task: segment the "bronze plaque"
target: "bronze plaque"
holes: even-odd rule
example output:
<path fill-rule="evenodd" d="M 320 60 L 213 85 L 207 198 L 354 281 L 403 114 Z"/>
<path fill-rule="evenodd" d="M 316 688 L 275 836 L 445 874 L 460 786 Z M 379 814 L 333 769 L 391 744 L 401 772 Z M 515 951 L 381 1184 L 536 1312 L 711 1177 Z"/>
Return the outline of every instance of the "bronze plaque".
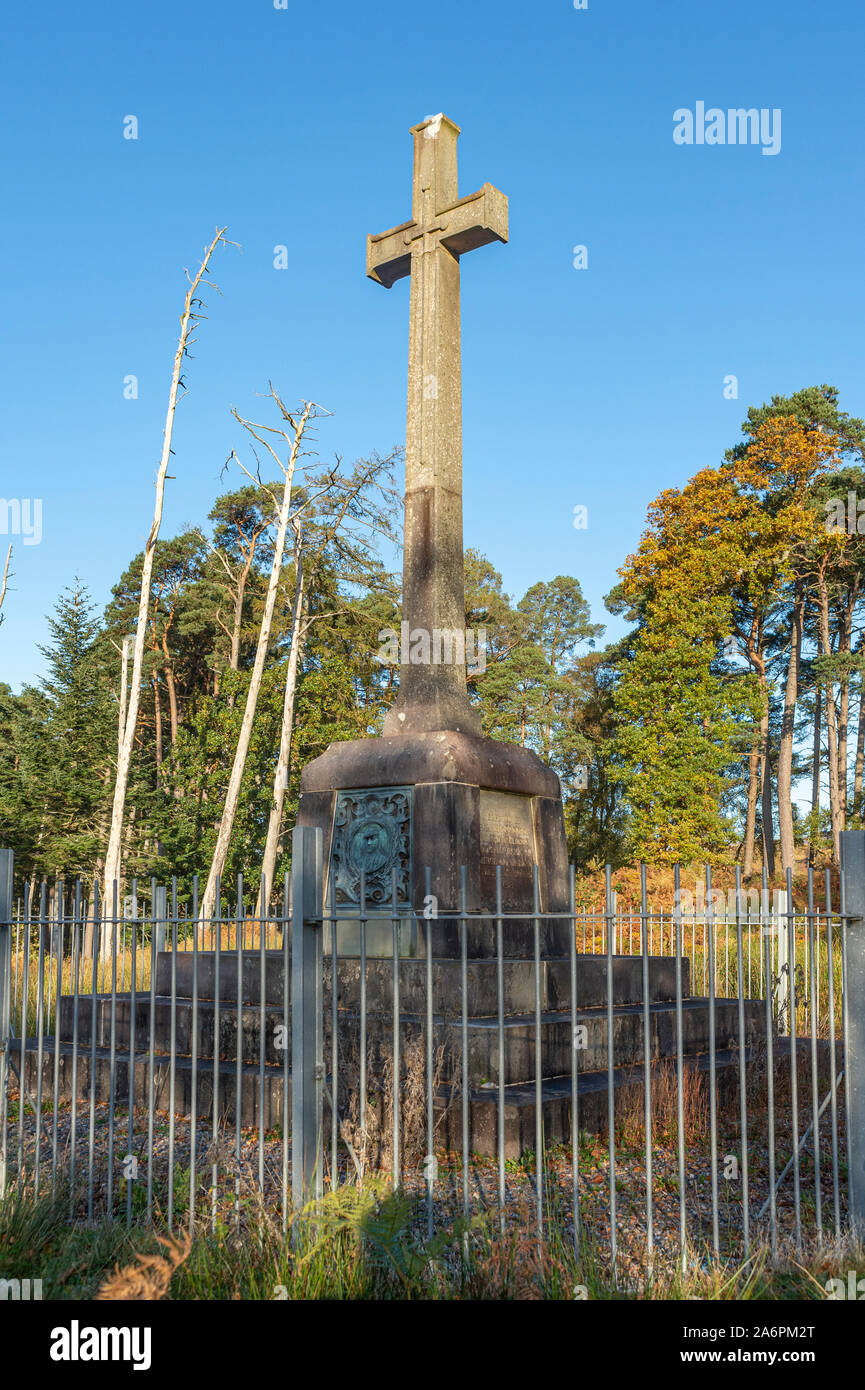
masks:
<path fill-rule="evenodd" d="M 515 793 L 487 790 L 480 790 L 480 860 L 481 894 L 484 902 L 495 904 L 496 866 L 501 866 L 504 909 L 531 909 L 533 902 L 533 868 L 536 858 L 531 798 Z"/>
<path fill-rule="evenodd" d="M 329 876 L 326 891 L 326 907 L 333 905 L 336 922 L 338 952 L 348 957 L 361 955 L 360 892 L 363 877 L 366 924 L 365 951 L 371 957 L 391 956 L 393 948 L 394 885 L 396 889 L 396 912 L 401 920 L 398 926 L 399 955 L 414 955 L 416 930 L 411 910 L 412 787 L 393 787 L 337 791 L 335 806 Z M 324 935 L 324 950 L 330 952 L 331 935 L 328 923 Z"/>

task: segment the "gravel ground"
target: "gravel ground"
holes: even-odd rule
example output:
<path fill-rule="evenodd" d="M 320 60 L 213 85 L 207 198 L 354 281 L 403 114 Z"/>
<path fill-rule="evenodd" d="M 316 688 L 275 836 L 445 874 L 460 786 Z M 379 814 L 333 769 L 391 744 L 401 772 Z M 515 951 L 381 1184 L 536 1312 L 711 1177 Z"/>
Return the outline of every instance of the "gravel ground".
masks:
<path fill-rule="evenodd" d="M 235 1129 L 226 1128 L 214 1138 L 211 1124 L 200 1123 L 196 1132 L 196 1212 L 203 1218 L 209 1212 L 226 1220 L 263 1202 L 276 1217 L 282 1212 L 284 1153 L 280 1135 L 241 1129 L 239 1153 Z M 617 1263 L 621 1278 L 638 1280 L 646 1274 L 648 1238 L 645 1149 L 640 1142 L 617 1144 L 615 1160 Z M 96 1105 L 93 1116 L 93 1164 L 88 1166 L 91 1116 L 87 1102 L 79 1102 L 76 1126 L 76 1192 L 69 1211 L 79 1219 L 100 1218 L 108 1209 L 109 1106 Z M 154 1115 L 151 1165 L 153 1210 L 163 1223 L 168 1218 L 168 1176 L 172 1144 L 175 1176 L 174 1221 L 186 1222 L 191 1135 L 188 1117 L 171 1117 L 159 1111 Z M 675 1137 L 659 1136 L 652 1149 L 653 1238 L 656 1265 L 674 1266 L 679 1253 L 678 1155 Z M 603 1258 L 610 1250 L 610 1158 L 607 1140 L 585 1135 L 579 1154 L 578 1200 L 581 1221 Z M 27 1189 L 45 1195 L 53 1189 L 54 1114 L 43 1114 L 38 1184 L 36 1180 L 36 1123 L 28 1109 L 21 1125 L 14 1091 L 10 1096 L 7 1153 L 9 1186 L 15 1184 L 20 1160 Z M 685 1155 L 685 1205 L 688 1239 L 692 1249 L 711 1249 L 713 1241 L 711 1154 L 708 1133 L 689 1134 Z M 737 1130 L 726 1132 L 721 1124 L 718 1140 L 718 1237 L 721 1253 L 740 1254 L 742 1235 L 742 1181 L 725 1157 L 739 1148 Z M 548 1154 L 543 1183 L 543 1214 L 560 1213 L 560 1231 L 572 1239 L 575 1225 L 571 1149 L 559 1146 Z M 751 1242 L 770 1239 L 769 1220 L 758 1215 L 769 1194 L 765 1116 L 750 1117 L 749 1164 Z M 532 1156 L 505 1166 L 504 1225 L 532 1229 L 537 1205 L 537 1181 Z M 439 1151 L 434 1204 L 435 1226 L 447 1225 L 464 1213 L 464 1183 L 461 1156 Z M 473 1157 L 468 1170 L 468 1210 L 497 1222 L 499 1174 L 497 1160 Z M 831 1116 L 828 1110 L 820 1125 L 822 1224 L 828 1238 L 835 1234 L 835 1206 L 831 1152 Z M 144 1111 L 135 1115 L 135 1141 L 131 1151 L 139 1161 L 132 1202 L 134 1215 L 146 1215 L 149 1138 Z M 807 1242 L 816 1230 L 817 1205 L 812 1152 L 806 1147 L 800 1161 L 800 1221 Z M 128 1120 L 124 1111 L 115 1115 L 113 1210 L 125 1214 L 127 1198 L 122 1166 L 128 1147 Z M 795 1191 L 792 1172 L 782 1181 L 777 1198 L 777 1237 L 784 1243 L 796 1232 Z M 406 1163 L 402 1186 L 417 1201 L 416 1220 L 419 1234 L 426 1230 L 426 1187 L 421 1160 Z M 70 1172 L 70 1108 L 63 1104 L 57 1112 L 57 1181 L 63 1185 Z M 776 1124 L 776 1173 L 779 1177 L 792 1151 L 789 1114 Z M 838 1214 L 843 1224 L 847 1210 L 842 1121 L 839 1142 Z M 346 1148 L 340 1146 L 340 1181 L 352 1180 L 356 1172 Z M 800 1138 L 811 1118 L 803 1106 L 800 1121 Z M 325 1189 L 331 1185 L 329 1150 L 325 1162 Z"/>

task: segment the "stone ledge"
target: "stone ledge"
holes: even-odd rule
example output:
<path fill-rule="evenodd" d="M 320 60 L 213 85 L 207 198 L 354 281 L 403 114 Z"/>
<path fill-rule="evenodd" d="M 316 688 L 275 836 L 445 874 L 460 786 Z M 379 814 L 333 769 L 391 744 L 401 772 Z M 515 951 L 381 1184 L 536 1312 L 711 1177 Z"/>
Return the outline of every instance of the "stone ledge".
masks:
<path fill-rule="evenodd" d="M 301 777 L 301 794 L 363 787 L 402 786 L 443 782 L 465 783 L 485 789 L 506 791 L 560 800 L 561 794 L 559 779 L 534 752 L 520 746 L 454 731 L 439 731 L 332 743 L 323 755 L 306 765 Z"/>

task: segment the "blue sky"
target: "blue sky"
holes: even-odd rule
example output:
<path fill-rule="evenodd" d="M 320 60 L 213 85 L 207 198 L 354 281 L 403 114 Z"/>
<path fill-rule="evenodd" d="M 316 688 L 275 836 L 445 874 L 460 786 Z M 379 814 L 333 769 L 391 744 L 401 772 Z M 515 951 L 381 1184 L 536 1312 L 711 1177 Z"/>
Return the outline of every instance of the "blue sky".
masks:
<path fill-rule="evenodd" d="M 146 6 L 40 3 L 9 14 L 0 97 L 5 128 L 2 257 L 6 325 L 0 367 L 3 433 L 1 496 L 43 499 L 43 538 L 38 546 L 17 540 L 0 641 L 0 678 L 16 687 L 39 674 L 46 613 L 77 571 L 100 604 L 148 531 L 184 277 L 219 223 L 243 249 L 220 252 L 214 267 L 223 297 L 211 293 L 178 419 L 163 535 L 202 519 L 221 488 L 220 466 L 241 437 L 229 407 L 255 417 L 269 377 L 288 400 L 311 396 L 334 413 L 318 430 L 322 454 L 356 457 L 404 439 L 408 283 L 386 291 L 365 278 L 365 238 L 410 217 L 411 125 L 441 110 L 460 125 L 460 192 L 492 182 L 509 195 L 511 242 L 467 255 L 462 274 L 465 540 L 488 554 L 516 598 L 534 581 L 567 572 L 579 577 L 596 617 L 656 493 L 721 460 L 750 404 L 824 380 L 840 387 L 842 407 L 863 415 L 863 8 L 852 0 L 730 0 L 725 4 L 592 0 L 579 12 L 570 0 L 349 4 L 150 0 Z M 782 149 L 773 157 L 752 146 L 675 145 L 673 112 L 695 105 L 781 109 Z M 289 247 L 289 269 L 274 270 L 274 246 Z M 123 139 L 124 116 L 138 117 L 139 139 Z M 588 530 L 573 529 L 574 506 L 588 507 Z M 123 399 L 124 377 L 138 377 L 139 399 Z M 588 269 L 573 268 L 576 244 L 588 247 Z M 739 399 L 724 399 L 726 375 L 738 377 Z"/>

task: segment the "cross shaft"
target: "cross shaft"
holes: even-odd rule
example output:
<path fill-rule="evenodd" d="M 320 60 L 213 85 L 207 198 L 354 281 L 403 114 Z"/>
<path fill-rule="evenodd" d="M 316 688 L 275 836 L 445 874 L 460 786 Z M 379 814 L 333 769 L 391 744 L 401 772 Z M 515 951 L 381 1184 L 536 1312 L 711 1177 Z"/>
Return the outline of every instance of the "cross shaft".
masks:
<path fill-rule="evenodd" d="M 462 515 L 460 256 L 480 246 L 509 239 L 507 197 L 489 183 L 469 196 L 458 198 L 457 165 L 458 126 L 440 114 L 411 129 L 414 141 L 412 220 L 367 240 L 367 275 L 386 288 L 410 275 L 410 322 L 406 454 L 403 620 L 411 633 L 426 633 L 427 652 L 434 646 L 434 633 L 463 634 L 465 627 Z M 405 648 L 402 653 L 400 695 L 385 719 L 384 735 L 446 730 L 480 734 L 480 722 L 467 697 L 461 642 L 451 640 L 449 662 L 412 664 Z"/>

